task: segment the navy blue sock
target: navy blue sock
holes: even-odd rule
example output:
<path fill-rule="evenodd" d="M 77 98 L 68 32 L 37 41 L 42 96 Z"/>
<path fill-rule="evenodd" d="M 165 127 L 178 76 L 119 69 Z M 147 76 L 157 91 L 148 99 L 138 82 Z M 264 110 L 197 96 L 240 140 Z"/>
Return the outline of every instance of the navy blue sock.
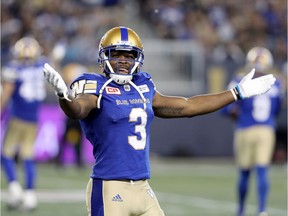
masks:
<path fill-rule="evenodd" d="M 259 213 L 262 212 L 264 212 L 266 208 L 267 199 L 269 191 L 269 179 L 267 173 L 268 175 L 268 167 L 264 166 L 258 166 L 256 167 L 257 179 L 257 183 L 258 201 L 258 209 Z"/>
<path fill-rule="evenodd" d="M 28 159 L 30 160 L 26 159 L 22 162 L 24 162 L 23 167 L 24 165 L 25 175 L 26 189 L 33 189 L 35 188 L 36 174 L 36 166 L 34 160 Z"/>
<path fill-rule="evenodd" d="M 238 211 L 238 215 L 243 215 L 244 211 L 244 207 L 247 195 L 249 183 L 250 170 L 239 170 L 238 186 L 237 191 L 238 189 L 238 203 L 239 207 Z"/>
<path fill-rule="evenodd" d="M 9 182 L 17 180 L 16 172 L 16 168 L 14 159 L 7 157 L 3 155 L 1 155 L 1 164 L 3 168 L 7 181 Z"/>

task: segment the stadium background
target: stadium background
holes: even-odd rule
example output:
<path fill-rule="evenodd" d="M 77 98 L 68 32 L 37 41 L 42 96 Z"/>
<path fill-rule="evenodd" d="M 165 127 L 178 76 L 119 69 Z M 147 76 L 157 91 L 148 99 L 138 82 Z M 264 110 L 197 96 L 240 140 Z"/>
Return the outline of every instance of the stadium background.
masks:
<path fill-rule="evenodd" d="M 195 1 L 173 0 L 53 0 L 9 0 L 1 2 L 1 65 L 8 61 L 10 48 L 18 38 L 30 32 L 40 43 L 44 50 L 44 54 L 60 61 L 60 68 L 72 63 L 78 63 L 86 66 L 91 71 L 99 71 L 97 60 L 98 43 L 102 35 L 110 28 L 119 25 L 124 25 L 132 28 L 139 34 L 143 41 L 145 52 L 144 70 L 152 74 L 153 79 L 159 91 L 165 94 L 189 96 L 195 94 L 217 92 L 225 89 L 232 76 L 244 67 L 246 51 L 254 46 L 265 46 L 271 50 L 275 61 L 273 72 L 286 83 L 287 79 L 287 2 L 280 0 L 236 0 L 232 1 L 210 0 Z M 197 198 L 197 187 L 192 185 L 199 185 L 199 197 L 205 197 L 203 203 L 218 199 L 217 194 L 227 192 L 228 196 L 223 196 L 223 200 L 233 200 L 235 174 L 233 164 L 233 148 L 232 143 L 233 123 L 222 116 L 218 111 L 211 114 L 190 119 L 164 120 L 156 118 L 152 126 L 151 143 L 152 171 L 156 166 L 151 182 L 157 190 L 167 192 L 160 195 L 160 201 L 167 202 L 164 206 L 168 215 L 190 215 L 191 211 L 195 212 L 197 208 L 201 209 L 199 215 L 232 215 L 233 204 L 224 212 L 213 206 L 221 204 L 213 203 L 205 207 Z M 73 188 L 83 191 L 90 169 L 74 170 L 68 165 L 60 176 L 50 163 L 59 149 L 59 142 L 64 130 L 63 113 L 59 110 L 54 93 L 47 87 L 49 95 L 42 108 L 42 115 L 36 147 L 36 154 L 40 167 L 39 188 L 53 191 L 59 189 L 68 190 Z M 283 216 L 287 209 L 287 196 L 283 191 L 287 191 L 286 165 L 287 161 L 287 103 L 278 118 L 277 143 L 273 159 L 272 177 L 276 185 L 271 200 L 275 215 Z M 83 157 L 89 168 L 92 162 L 91 147 L 87 141 L 83 140 Z M 73 165 L 74 159 L 72 147 L 67 146 L 64 162 Z M 1 138 L 5 130 L 5 125 L 9 112 L 1 117 Z M 177 210 L 175 202 L 179 197 L 183 211 Z M 183 202 L 189 203 L 194 202 L 200 206 L 182 207 Z M 55 53 L 65 49 L 65 55 L 60 58 Z M 174 187 L 174 183 L 190 189 L 186 191 L 182 188 Z M 83 173 L 82 179 L 76 174 L 78 171 Z M 41 209 L 49 209 L 52 205 L 45 205 Z M 80 207 L 83 212 L 82 200 L 78 202 Z M 212 190 L 216 194 L 208 194 Z M 252 197 L 250 201 L 255 204 Z"/>

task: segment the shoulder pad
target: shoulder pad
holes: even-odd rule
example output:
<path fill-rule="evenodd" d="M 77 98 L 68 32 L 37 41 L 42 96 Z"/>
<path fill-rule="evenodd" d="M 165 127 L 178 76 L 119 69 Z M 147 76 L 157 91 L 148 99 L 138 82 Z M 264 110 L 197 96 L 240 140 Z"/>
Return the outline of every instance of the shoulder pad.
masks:
<path fill-rule="evenodd" d="M 98 86 L 102 86 L 102 82 L 103 83 L 107 81 L 107 78 L 104 76 L 100 74 L 88 73 L 84 73 L 78 77 L 71 83 L 70 88 L 72 90 L 72 94 L 75 98 L 77 94 L 87 93 L 88 94 L 98 94 L 97 91 Z"/>

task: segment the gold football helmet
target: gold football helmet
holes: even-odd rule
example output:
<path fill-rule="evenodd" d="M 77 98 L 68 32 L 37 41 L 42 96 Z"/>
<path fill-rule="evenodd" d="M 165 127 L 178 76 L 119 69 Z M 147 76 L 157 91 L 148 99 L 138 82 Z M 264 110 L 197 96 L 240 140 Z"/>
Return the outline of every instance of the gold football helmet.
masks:
<path fill-rule="evenodd" d="M 100 66 L 104 68 L 104 72 L 114 81 L 119 84 L 124 84 L 132 80 L 132 75 L 138 72 L 140 68 L 143 64 L 144 59 L 143 46 L 141 41 L 139 37 L 136 32 L 131 29 L 126 27 L 121 26 L 117 27 L 111 29 L 105 33 L 100 42 L 99 47 L 99 60 Z M 111 60 L 110 53 L 114 50 L 119 50 L 133 52 L 135 59 L 133 60 L 134 64 L 130 69 L 129 74 L 119 74 L 116 70 L 115 72 L 108 61 Z"/>
<path fill-rule="evenodd" d="M 32 59 L 36 58 L 40 55 L 42 50 L 39 44 L 34 38 L 30 37 L 24 37 L 20 39 L 15 43 L 13 52 L 15 56 L 16 57 L 20 59 Z"/>
<path fill-rule="evenodd" d="M 273 65 L 273 57 L 270 51 L 267 49 L 263 47 L 254 47 L 248 52 L 246 58 L 246 62 L 248 67 L 255 68 L 257 72 L 258 71 L 261 72 L 265 72 L 270 69 Z"/>

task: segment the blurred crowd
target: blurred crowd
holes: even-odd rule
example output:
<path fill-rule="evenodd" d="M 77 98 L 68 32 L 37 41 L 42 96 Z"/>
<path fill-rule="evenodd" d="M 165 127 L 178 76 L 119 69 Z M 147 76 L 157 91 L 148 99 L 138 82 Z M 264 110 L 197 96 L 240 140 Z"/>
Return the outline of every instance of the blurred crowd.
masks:
<path fill-rule="evenodd" d="M 5 1 L 1 1 L 1 49 L 2 61 L 6 61 L 9 57 L 9 49 L 20 37 L 32 35 L 41 45 L 45 55 L 62 60 L 60 61 L 80 62 L 84 64 L 97 61 L 98 49 L 98 43 L 103 33 L 111 27 L 121 23 L 121 5 L 118 0 L 100 0 L 96 1 L 82 0 L 29 0 L 25 1 L 17 0 L 9 0 Z M 63 57 L 63 48 L 67 49 Z"/>
<path fill-rule="evenodd" d="M 205 49 L 207 55 L 207 59 L 217 63 L 228 59 L 236 62 L 242 60 L 248 50 L 255 46 L 260 46 L 268 48 L 273 54 L 275 61 L 275 66 L 282 68 L 287 59 L 287 2 L 282 0 L 236 0 L 232 1 L 218 0 L 203 0 L 199 1 L 177 0 L 141 0 L 142 9 L 142 15 L 152 23 L 158 37 L 169 39 L 180 39 L 182 40 L 191 39 L 199 41 Z"/>
<path fill-rule="evenodd" d="M 146 22 L 154 34 L 153 37 L 166 39 L 197 40 L 205 49 L 208 61 L 219 63 L 229 61 L 241 64 L 246 52 L 253 46 L 264 46 L 272 52 L 275 60 L 275 66 L 281 69 L 287 60 L 287 2 L 282 0 L 238 0 L 232 1 L 212 0 L 136 0 L 138 6 L 128 21 L 133 22 L 135 11 L 143 22 Z M 61 58 L 62 63 L 71 62 L 80 62 L 87 65 L 91 64 L 97 60 L 98 44 L 100 38 L 107 29 L 117 25 L 123 25 L 123 18 L 126 12 L 124 8 L 133 1 L 126 0 L 29 0 L 25 1 L 17 0 L 7 0 L 1 2 L 1 60 L 6 61 L 9 57 L 9 48 L 19 38 L 26 35 L 33 35 L 43 47 L 46 54 L 54 53 L 53 58 Z M 61 51 L 64 46 L 67 50 L 65 56 L 61 56 Z"/>

